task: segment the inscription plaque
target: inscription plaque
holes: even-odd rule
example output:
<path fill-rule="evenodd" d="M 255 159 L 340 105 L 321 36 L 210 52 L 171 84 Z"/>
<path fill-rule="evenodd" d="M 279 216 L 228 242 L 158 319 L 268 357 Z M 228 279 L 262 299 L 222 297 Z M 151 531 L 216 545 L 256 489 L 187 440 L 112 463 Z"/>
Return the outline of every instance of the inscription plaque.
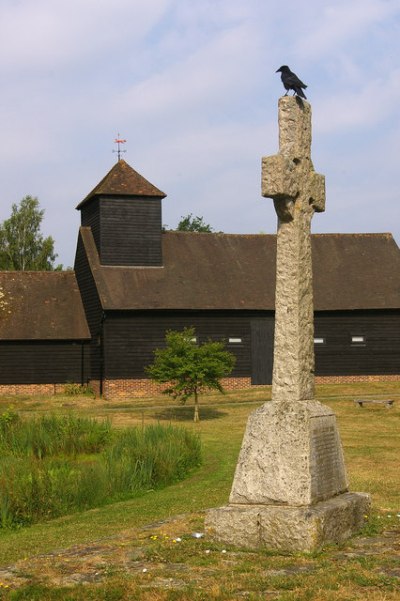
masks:
<path fill-rule="evenodd" d="M 336 420 L 334 415 L 314 417 L 310 421 L 310 462 L 311 484 L 311 496 L 314 502 L 324 500 L 330 498 L 347 490 L 347 482 L 342 449 L 336 426 Z"/>

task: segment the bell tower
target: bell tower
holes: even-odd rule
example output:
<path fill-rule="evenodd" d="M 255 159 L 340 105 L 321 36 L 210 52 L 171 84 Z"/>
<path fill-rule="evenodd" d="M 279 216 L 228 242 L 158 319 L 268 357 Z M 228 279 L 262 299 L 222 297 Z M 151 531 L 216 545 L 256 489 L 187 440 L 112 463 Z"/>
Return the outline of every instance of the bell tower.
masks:
<path fill-rule="evenodd" d="M 76 208 L 81 212 L 81 225 L 90 227 L 92 231 L 102 265 L 123 266 L 162 266 L 162 253 L 161 240 L 162 232 L 161 201 L 166 195 L 147 180 L 126 163 L 123 159 L 119 158 L 117 162 L 99 183 L 79 204 Z"/>

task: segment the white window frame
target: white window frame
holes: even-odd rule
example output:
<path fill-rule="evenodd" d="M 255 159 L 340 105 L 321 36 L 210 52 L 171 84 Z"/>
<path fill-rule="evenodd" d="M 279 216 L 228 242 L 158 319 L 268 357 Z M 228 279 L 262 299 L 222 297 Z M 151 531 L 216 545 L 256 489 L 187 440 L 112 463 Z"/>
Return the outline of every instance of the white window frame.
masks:
<path fill-rule="evenodd" d="M 365 346 L 366 344 L 366 336 L 364 335 L 353 335 L 352 333 L 351 338 L 351 344 L 354 346 Z"/>

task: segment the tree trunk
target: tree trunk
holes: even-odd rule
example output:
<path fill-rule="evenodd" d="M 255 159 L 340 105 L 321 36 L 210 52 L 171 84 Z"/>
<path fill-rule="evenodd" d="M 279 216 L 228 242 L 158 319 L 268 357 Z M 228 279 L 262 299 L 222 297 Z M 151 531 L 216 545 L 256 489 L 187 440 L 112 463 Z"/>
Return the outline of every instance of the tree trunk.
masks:
<path fill-rule="evenodd" d="M 198 394 L 196 389 L 194 396 L 194 422 L 200 422 L 199 411 Z"/>

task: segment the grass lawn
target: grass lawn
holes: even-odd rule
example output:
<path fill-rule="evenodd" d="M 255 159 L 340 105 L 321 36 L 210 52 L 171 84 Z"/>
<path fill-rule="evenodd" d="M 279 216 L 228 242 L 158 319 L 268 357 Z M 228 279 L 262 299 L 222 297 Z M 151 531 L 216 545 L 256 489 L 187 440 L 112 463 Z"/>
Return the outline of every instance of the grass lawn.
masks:
<path fill-rule="evenodd" d="M 364 533 L 373 536 L 369 547 L 368 539 L 356 539 L 339 548 L 333 547 L 313 555 L 296 555 L 226 549 L 205 539 L 193 539 L 191 532 L 202 529 L 203 510 L 226 504 L 247 418 L 250 412 L 270 398 L 270 388 L 262 388 L 223 395 L 207 395 L 200 400 L 200 424 L 192 423 L 193 407 L 174 406 L 164 397 L 111 403 L 86 397 L 20 398 L 0 399 L 0 413 L 10 407 L 26 416 L 52 411 L 110 418 L 116 427 L 157 422 L 179 424 L 200 433 L 203 445 L 203 465 L 184 481 L 159 491 L 150 491 L 142 497 L 61 518 L 15 531 L 0 531 L 0 566 L 18 565 L 15 573 L 22 574 L 20 586 L 13 594 L 6 587 L 11 578 L 0 571 L 0 599 L 144 599 L 149 600 L 180 599 L 277 599 L 284 601 L 355 599 L 390 600 L 400 598 L 400 472 L 400 382 L 350 385 L 325 385 L 317 387 L 317 398 L 332 407 L 337 415 L 352 490 L 372 494 L 374 513 Z M 54 566 L 59 561 L 64 562 L 58 571 L 65 574 L 74 557 L 82 572 L 89 563 L 87 549 L 90 544 L 109 549 L 99 554 L 99 583 L 95 578 L 71 588 L 67 577 L 58 579 L 44 568 L 48 561 Z M 391 409 L 376 405 L 359 408 L 352 399 L 372 397 L 392 398 L 396 401 Z M 54 585 L 43 589 L 43 582 Z M 75 551 L 61 551 L 74 546 Z M 384 528 L 386 535 L 378 534 Z"/>

